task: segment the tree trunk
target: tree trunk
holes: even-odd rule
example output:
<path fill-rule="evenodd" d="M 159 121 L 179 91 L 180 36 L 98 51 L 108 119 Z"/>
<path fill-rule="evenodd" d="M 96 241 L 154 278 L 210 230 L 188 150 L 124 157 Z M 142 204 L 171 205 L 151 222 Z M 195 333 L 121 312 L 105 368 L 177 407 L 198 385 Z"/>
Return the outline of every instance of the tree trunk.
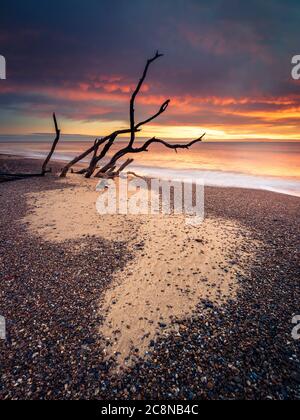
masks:
<path fill-rule="evenodd" d="M 56 134 L 56 136 L 52 145 L 52 147 L 42 167 L 42 176 L 44 176 L 47 172 L 47 166 L 52 156 L 55 151 L 57 145 L 60 138 L 60 131 L 58 127 L 57 121 L 55 113 L 53 113 L 53 117 Z"/>

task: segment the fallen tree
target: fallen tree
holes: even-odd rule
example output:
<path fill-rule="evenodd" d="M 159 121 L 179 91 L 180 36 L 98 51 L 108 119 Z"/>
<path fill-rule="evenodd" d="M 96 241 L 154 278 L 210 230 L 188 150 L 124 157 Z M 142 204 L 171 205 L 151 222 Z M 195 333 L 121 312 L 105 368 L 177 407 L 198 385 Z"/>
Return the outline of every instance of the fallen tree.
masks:
<path fill-rule="evenodd" d="M 52 168 L 48 169 L 47 168 L 47 167 L 50 161 L 58 143 L 60 138 L 60 130 L 58 127 L 57 119 L 55 114 L 54 112 L 53 117 L 53 118 L 55 130 L 56 135 L 49 153 L 46 158 L 39 173 L 14 173 L 0 172 L 0 178 L 2 182 L 5 182 L 18 180 L 26 178 L 41 177 L 45 176 L 46 173 L 50 173 Z"/>
<path fill-rule="evenodd" d="M 101 178 L 113 178 L 119 176 L 121 172 L 125 170 L 134 160 L 131 156 L 123 164 L 118 162 L 128 155 L 135 155 L 139 153 L 148 152 L 151 145 L 155 143 L 162 145 L 177 152 L 178 149 L 188 149 L 197 143 L 203 140 L 205 133 L 199 138 L 187 143 L 172 144 L 155 137 L 146 141 L 141 147 L 135 147 L 136 133 L 141 131 L 142 127 L 157 118 L 166 111 L 170 103 L 170 99 L 166 100 L 161 106 L 159 110 L 152 116 L 136 124 L 135 119 L 135 102 L 146 78 L 151 64 L 164 55 L 157 52 L 154 57 L 148 60 L 141 78 L 136 88 L 131 97 L 130 104 L 130 128 L 113 132 L 109 135 L 101 139 L 96 139 L 94 145 L 68 163 L 63 169 L 60 176 L 65 177 L 72 167 L 87 157 L 92 154 L 92 156 L 88 166 L 76 173 L 84 174 L 87 179 L 93 176 Z M 128 144 L 119 150 L 111 157 L 107 163 L 105 162 L 110 151 L 119 136 L 129 133 L 130 137 Z"/>

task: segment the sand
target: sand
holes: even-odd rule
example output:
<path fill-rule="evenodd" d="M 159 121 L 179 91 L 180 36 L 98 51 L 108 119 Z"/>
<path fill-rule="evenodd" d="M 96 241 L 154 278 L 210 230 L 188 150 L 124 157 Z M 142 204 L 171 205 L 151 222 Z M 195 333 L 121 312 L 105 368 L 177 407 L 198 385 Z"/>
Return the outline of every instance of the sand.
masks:
<path fill-rule="evenodd" d="M 147 358 L 142 356 L 131 367 L 124 354 L 118 358 L 119 369 L 114 368 L 114 358 L 110 357 L 118 347 L 127 348 L 122 342 L 129 337 L 129 330 L 122 328 L 118 343 L 110 345 L 115 339 L 108 320 L 122 314 L 122 305 L 109 299 L 112 293 L 119 293 L 127 281 L 133 292 L 127 295 L 126 304 L 143 291 L 132 285 L 142 283 L 135 270 L 148 267 L 146 274 L 155 270 L 160 258 L 172 261 L 170 253 L 174 241 L 168 241 L 166 255 L 158 238 L 150 236 L 158 251 L 156 259 L 144 259 L 143 254 L 149 253 L 148 232 L 152 232 L 151 219 L 136 217 L 101 217 L 99 223 L 97 214 L 90 213 L 96 224 L 88 222 L 82 227 L 88 207 L 85 200 L 89 194 L 94 195 L 94 184 L 78 181 L 81 177 L 70 176 L 67 181 L 58 180 L 59 165 L 52 163 L 53 173 L 45 177 L 1 184 L 0 262 L 1 284 L 0 311 L 7 321 L 7 340 L 0 343 L 1 372 L 0 399 L 130 399 L 134 400 L 271 399 L 299 399 L 299 342 L 291 340 L 292 320 L 299 310 L 299 198 L 263 191 L 206 187 L 206 217 L 201 236 L 209 235 L 207 229 L 217 228 L 217 246 L 223 259 L 224 273 L 233 272 L 233 284 L 223 299 L 216 293 L 209 273 L 203 294 L 211 296 L 206 300 L 200 299 L 193 312 L 188 308 L 186 319 L 175 318 L 161 326 L 147 350 Z M 184 268 L 185 278 L 190 278 L 185 262 L 195 246 L 213 258 L 208 240 L 202 244 L 199 226 L 196 242 L 189 235 L 178 259 L 178 268 Z M 42 162 L 26 159 L 9 159 L 0 156 L 0 164 L 9 165 L 10 171 L 37 171 Z M 176 232 L 182 228 L 179 217 L 169 217 L 166 229 L 177 224 Z M 170 284 L 178 283 L 176 266 Z M 153 315 L 141 305 L 144 318 Z M 122 316 L 126 318 L 128 311 L 130 319 L 136 315 L 126 309 Z M 203 270 L 201 253 L 197 269 Z M 60 225 L 59 213 L 66 217 Z M 105 340 L 104 329 L 108 331 L 109 340 Z M 69 205 L 65 204 L 69 198 L 75 200 Z M 180 296 L 183 307 L 187 300 Z M 125 276 L 133 266 L 132 275 Z M 181 233 L 175 242 L 180 243 Z M 150 277 L 152 286 L 157 285 Z M 161 315 L 165 307 L 161 304 Z"/>
<path fill-rule="evenodd" d="M 48 241 L 59 243 L 88 236 L 92 236 L 114 241 L 125 242 L 134 258 L 130 261 L 122 272 L 116 273 L 114 281 L 99 304 L 99 310 L 105 313 L 106 319 L 99 331 L 104 337 L 104 346 L 103 351 L 106 357 L 115 357 L 119 365 L 124 366 L 131 364 L 136 358 L 146 356 L 156 336 L 160 334 L 167 334 L 170 328 L 176 328 L 176 321 L 192 315 L 200 299 L 206 299 L 220 305 L 230 298 L 235 298 L 239 278 L 253 255 L 243 247 L 247 238 L 247 230 L 237 223 L 217 218 L 208 218 L 198 226 L 187 226 L 184 215 L 99 215 L 96 209 L 96 202 L 99 194 L 96 190 L 97 181 L 84 179 L 72 174 L 67 180 L 57 180 L 57 189 L 41 193 L 27 195 L 27 201 L 30 209 L 27 215 L 21 222 L 26 224 L 31 234 L 39 236 Z"/>
<path fill-rule="evenodd" d="M 109 356 L 116 355 L 119 363 L 124 364 L 130 364 L 137 356 L 144 356 L 150 344 L 157 334 L 168 334 L 169 329 L 177 329 L 176 320 L 181 320 L 192 315 L 198 303 L 202 298 L 221 306 L 228 298 L 235 298 L 237 286 L 237 276 L 243 273 L 239 267 L 250 255 L 245 254 L 241 257 L 239 248 L 243 242 L 243 237 L 238 226 L 221 220 L 208 219 L 198 228 L 185 226 L 184 217 L 150 217 L 142 222 L 138 239 L 143 241 L 144 247 L 136 251 L 134 260 L 129 263 L 123 272 L 116 276 L 116 285 L 109 289 L 106 294 L 103 307 L 107 313 L 106 321 L 101 330 L 110 346 L 105 350 Z M 233 260 L 238 257 L 238 262 Z"/>

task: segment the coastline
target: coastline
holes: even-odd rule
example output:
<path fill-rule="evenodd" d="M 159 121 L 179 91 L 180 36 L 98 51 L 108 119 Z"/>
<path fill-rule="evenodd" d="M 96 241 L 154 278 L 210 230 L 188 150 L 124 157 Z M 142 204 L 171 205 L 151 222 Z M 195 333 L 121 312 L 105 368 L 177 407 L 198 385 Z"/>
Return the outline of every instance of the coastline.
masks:
<path fill-rule="evenodd" d="M 131 170 L 146 177 L 173 180 L 178 179 L 203 184 L 210 187 L 231 188 L 243 188 L 247 189 L 269 191 L 292 196 L 300 197 L 300 179 L 299 172 L 295 168 L 295 163 L 299 152 L 297 148 L 294 152 L 296 153 L 292 163 L 293 168 L 292 175 L 278 176 L 277 173 L 280 167 L 281 174 L 290 170 L 287 160 L 282 168 L 277 156 L 277 170 L 265 173 L 255 172 L 248 161 L 248 166 L 244 167 L 244 159 L 247 164 L 247 159 L 244 154 L 240 155 L 237 159 L 240 163 L 238 169 L 230 164 L 228 166 L 225 158 L 222 166 L 213 164 L 208 164 L 210 157 L 204 154 L 205 157 L 203 162 L 199 161 L 196 166 L 195 161 L 188 162 L 183 166 L 179 159 L 177 163 L 182 166 L 177 167 L 176 160 L 172 163 L 173 167 L 168 167 L 167 161 L 144 161 L 141 159 L 140 163 L 131 165 Z M 71 152 L 70 144 L 65 149 L 53 156 L 53 161 L 58 163 L 69 162 L 78 152 Z M 38 151 L 31 145 L 35 151 L 31 151 L 27 153 L 20 151 L 19 158 L 30 159 L 41 159 L 46 156 L 46 151 Z M 79 168 L 88 163 L 89 159 L 87 158 L 78 165 Z M 262 162 L 254 162 L 252 157 L 252 163 L 259 167 L 262 167 Z M 209 148 L 216 145 L 213 143 L 206 143 L 205 146 Z M 218 154 L 216 154 L 216 162 L 218 162 Z M 241 151 L 244 145 L 240 144 Z M 272 157 L 272 150 L 270 150 L 271 155 Z M 286 154 L 285 159 L 288 159 Z"/>
<path fill-rule="evenodd" d="M 299 354 L 297 343 L 291 340 L 291 318 L 297 311 L 300 294 L 298 277 L 299 257 L 299 218 L 300 202 L 298 198 L 260 190 L 206 187 L 206 232 L 185 236 L 181 221 L 173 218 L 153 226 L 150 221 L 138 223 L 138 218 L 121 219 L 114 216 L 99 225 L 99 233 L 95 228 L 95 222 L 87 211 L 90 202 L 81 198 L 95 195 L 95 180 L 83 185 L 70 175 L 67 181 L 57 179 L 55 175 L 61 164 L 54 162 L 54 173 L 42 179 L 25 180 L 1 185 L 1 231 L 0 256 L 3 287 L 0 312 L 8 319 L 8 341 L 0 344 L 3 372 L 0 394 L 1 398 L 110 398 L 189 398 L 272 398 L 299 397 L 297 373 L 294 356 Z M 116 320 L 115 329 L 120 328 L 119 318 L 126 303 L 130 320 L 136 311 L 134 304 L 138 297 L 146 317 L 153 321 L 150 314 L 156 310 L 148 299 L 156 286 L 146 274 L 157 279 L 169 275 L 162 271 L 165 264 L 171 272 L 171 281 L 161 284 L 155 302 L 163 295 L 168 284 L 174 281 L 174 268 L 180 266 L 184 274 L 179 290 L 194 277 L 205 280 L 197 290 L 193 284 L 180 291 L 170 330 L 162 318 L 159 336 L 151 336 L 147 346 L 149 356 L 135 354 L 134 363 L 115 371 L 115 361 L 105 349 L 115 348 L 100 325 L 108 325 L 107 319 Z M 227 293 L 220 298 L 216 278 L 210 279 L 210 273 L 218 270 L 233 280 Z M 10 158 L 7 166 L 28 169 L 40 161 Z M 134 285 L 141 275 L 151 286 L 148 293 L 144 294 L 146 288 L 141 284 L 142 294 L 137 295 L 138 287 Z M 195 297 L 191 312 L 180 313 L 190 293 Z M 216 267 L 209 260 L 209 272 L 204 270 L 200 254 L 214 260 Z M 41 380 L 41 373 L 46 378 L 47 394 Z M 152 257 L 161 253 L 162 265 Z M 149 256 L 155 267 L 148 267 L 146 261 Z M 190 256 L 198 263 L 196 267 L 191 266 Z M 177 256 L 173 267 L 170 254 Z M 269 386 L 265 385 L 265 378 L 271 378 Z M 16 360 L 20 361 L 18 369 L 14 369 Z M 164 234 L 168 239 L 168 245 L 164 244 Z M 157 244 L 148 242 L 155 237 Z M 161 383 L 161 377 L 170 379 Z M 190 267 L 192 274 L 186 274 Z"/>

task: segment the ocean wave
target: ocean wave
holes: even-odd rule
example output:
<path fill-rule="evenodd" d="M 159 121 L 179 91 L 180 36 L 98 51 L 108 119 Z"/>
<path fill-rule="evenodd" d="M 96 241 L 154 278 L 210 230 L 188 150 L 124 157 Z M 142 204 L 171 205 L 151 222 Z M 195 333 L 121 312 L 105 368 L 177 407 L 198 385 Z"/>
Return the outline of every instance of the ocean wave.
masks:
<path fill-rule="evenodd" d="M 300 197 L 300 180 L 293 180 L 276 177 L 269 177 L 225 171 L 193 170 L 175 170 L 168 168 L 159 168 L 140 166 L 136 165 L 130 169 L 142 175 L 152 177 L 168 180 L 176 181 L 200 183 L 206 186 L 241 188 L 263 190 L 285 194 Z"/>
<path fill-rule="evenodd" d="M 175 169 L 163 167 L 152 166 L 150 161 L 149 166 L 137 165 L 131 166 L 130 170 L 146 176 L 176 181 L 195 182 L 202 183 L 206 186 L 225 187 L 241 188 L 263 190 L 284 194 L 300 197 L 300 179 L 291 179 L 283 177 L 268 176 L 262 175 L 253 175 L 240 172 L 236 172 L 225 170 L 205 170 Z M 42 159 L 46 157 L 48 151 L 29 150 L 24 147 L 20 148 L 13 144 L 9 147 L 6 143 L 5 147 L 1 147 L 0 153 L 26 157 L 29 158 Z M 67 151 L 54 153 L 53 160 L 67 162 L 74 158 L 79 153 L 74 151 Z M 88 157 L 81 162 L 89 162 Z"/>

